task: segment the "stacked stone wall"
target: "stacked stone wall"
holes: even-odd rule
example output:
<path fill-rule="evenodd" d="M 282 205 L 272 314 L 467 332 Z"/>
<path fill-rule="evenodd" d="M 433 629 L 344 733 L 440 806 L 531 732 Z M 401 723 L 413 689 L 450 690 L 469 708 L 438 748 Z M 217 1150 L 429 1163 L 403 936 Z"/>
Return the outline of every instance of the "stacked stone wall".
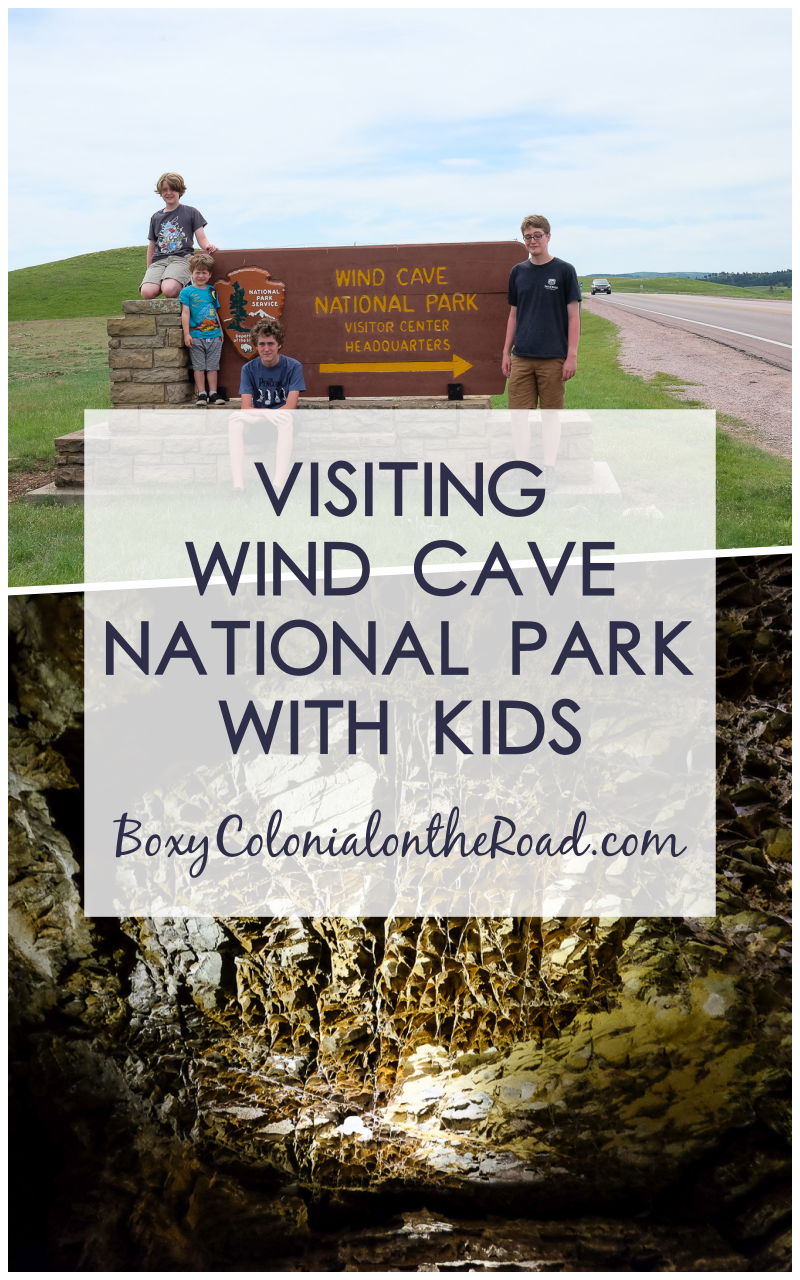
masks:
<path fill-rule="evenodd" d="M 180 317 L 181 305 L 179 300 L 160 298 L 153 300 L 129 300 L 122 303 L 123 317 L 107 320 L 112 407 L 184 405 L 195 397 L 188 350 L 185 346 Z"/>
<path fill-rule="evenodd" d="M 459 410 L 449 413 L 397 410 L 310 413 L 301 409 L 295 416 L 292 461 L 317 462 L 324 467 L 343 459 L 353 462 L 407 461 L 445 463 L 459 479 L 469 480 L 474 462 L 484 462 L 485 473 L 514 457 L 509 416 L 485 410 Z M 91 455 L 93 469 L 87 480 L 91 485 L 166 484 L 188 485 L 231 483 L 226 413 L 201 410 L 178 414 L 156 410 L 141 416 L 138 411 L 115 415 L 108 437 L 93 440 Z M 557 480 L 565 485 L 589 483 L 594 475 L 592 421 L 584 411 L 562 411 L 562 439 L 556 469 Z M 276 432 L 267 425 L 246 436 L 245 453 L 263 461 L 269 471 L 274 470 Z M 530 460 L 543 466 L 540 426 L 532 413 Z"/>
<path fill-rule="evenodd" d="M 300 400 L 300 413 L 295 419 L 293 459 L 328 465 L 343 458 L 353 461 L 404 460 L 445 464 L 464 480 L 478 460 L 488 468 L 514 458 L 509 414 L 491 413 L 489 396 L 473 396 L 461 402 L 418 396 L 388 400 L 331 402 L 308 398 Z M 192 372 L 180 322 L 180 300 L 124 300 L 122 317 L 108 320 L 111 403 L 115 409 L 163 410 L 190 407 L 195 399 Z M 136 415 L 115 421 L 107 447 L 111 456 L 100 464 L 102 483 L 230 483 L 227 419 L 219 411 L 239 408 L 238 398 L 226 405 L 202 411 L 181 427 L 172 416 L 148 423 L 143 440 Z M 562 485 L 591 484 L 595 470 L 591 416 L 582 411 L 561 412 L 562 434 L 555 476 Z M 59 488 L 83 484 L 82 432 L 59 440 Z M 274 467 L 275 431 L 267 427 L 246 436 L 246 452 Z M 532 413 L 530 459 L 541 466 L 543 462 L 540 414 Z"/>

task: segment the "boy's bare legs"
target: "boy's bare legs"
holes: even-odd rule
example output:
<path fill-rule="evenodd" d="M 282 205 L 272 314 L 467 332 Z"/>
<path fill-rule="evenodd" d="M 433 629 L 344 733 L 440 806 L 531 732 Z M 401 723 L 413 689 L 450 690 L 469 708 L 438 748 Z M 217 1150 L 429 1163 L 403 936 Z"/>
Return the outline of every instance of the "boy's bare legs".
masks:
<path fill-rule="evenodd" d="M 206 390 L 205 379 L 205 372 L 202 370 L 194 370 L 194 378 L 196 389 L 199 394 L 205 394 Z"/>
<path fill-rule="evenodd" d="M 273 417 L 277 430 L 278 436 L 276 452 L 276 476 L 275 481 L 276 489 L 281 489 L 288 478 L 290 468 L 293 438 L 293 417 L 290 412 L 283 410 L 275 413 Z"/>
<path fill-rule="evenodd" d="M 231 415 L 229 422 L 229 451 L 234 488 L 244 490 L 244 431 L 246 420 L 245 413 L 240 411 Z"/>
<path fill-rule="evenodd" d="M 282 410 L 272 411 L 266 410 L 241 410 L 231 415 L 229 422 L 229 451 L 234 488 L 244 489 L 244 429 L 247 422 L 268 421 L 276 426 L 278 435 L 276 455 L 275 489 L 281 489 L 289 476 L 293 438 L 293 417 L 290 411 Z"/>
<path fill-rule="evenodd" d="M 559 410 L 541 409 L 542 425 L 543 466 L 548 469 L 555 467 L 560 445 L 561 433 L 561 423 Z M 511 430 L 515 456 L 516 460 L 529 461 L 531 430 L 528 410 L 511 410 Z"/>
<path fill-rule="evenodd" d="M 151 300 L 158 297 L 161 293 L 165 298 L 177 298 L 183 286 L 179 281 L 172 279 L 165 279 L 159 284 L 148 283 L 144 284 L 140 287 L 140 293 L 142 298 L 146 300 Z"/>
<path fill-rule="evenodd" d="M 218 370 L 207 370 L 208 389 L 210 394 L 214 394 L 217 390 L 218 378 Z"/>
<path fill-rule="evenodd" d="M 545 467 L 555 467 L 560 444 L 561 432 L 561 425 L 560 414 L 558 410 L 548 410 L 542 409 L 542 428 L 543 458 Z"/>
<path fill-rule="evenodd" d="M 512 439 L 516 460 L 529 461 L 531 431 L 529 420 L 529 410 L 510 410 Z"/>

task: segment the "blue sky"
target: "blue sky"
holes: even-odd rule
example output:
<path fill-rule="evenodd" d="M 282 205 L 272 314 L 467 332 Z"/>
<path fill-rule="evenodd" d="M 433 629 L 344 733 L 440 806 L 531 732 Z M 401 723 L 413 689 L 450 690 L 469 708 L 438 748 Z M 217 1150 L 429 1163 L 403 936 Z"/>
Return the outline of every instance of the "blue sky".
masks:
<path fill-rule="evenodd" d="M 202 210 L 211 240 L 221 248 L 514 239 L 523 215 L 543 211 L 554 227 L 551 250 L 585 271 L 778 269 L 790 263 L 789 204 L 790 17 L 788 9 L 271 10 L 243 9 L 19 9 L 10 11 L 10 264 L 12 268 L 145 241 L 149 217 L 159 205 L 153 182 L 165 169 L 181 171 L 187 183 L 186 201 Z"/>

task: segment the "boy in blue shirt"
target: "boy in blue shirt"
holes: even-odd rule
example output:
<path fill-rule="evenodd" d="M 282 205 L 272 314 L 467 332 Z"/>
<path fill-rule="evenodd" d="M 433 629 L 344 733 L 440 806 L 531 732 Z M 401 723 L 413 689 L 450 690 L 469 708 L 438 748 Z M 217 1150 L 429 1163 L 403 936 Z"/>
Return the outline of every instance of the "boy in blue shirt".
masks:
<path fill-rule="evenodd" d="M 196 405 L 201 406 L 225 401 L 218 392 L 217 385 L 223 337 L 218 314 L 219 300 L 215 289 L 208 284 L 214 265 L 214 259 L 207 253 L 195 253 L 187 261 L 191 274 L 192 284 L 183 288 L 179 296 L 181 303 L 181 320 L 185 344 L 189 348 L 197 393 Z M 210 395 L 206 395 L 206 375 Z"/>
<path fill-rule="evenodd" d="M 280 354 L 285 335 L 284 328 L 277 319 L 269 318 L 253 324 L 249 337 L 259 356 L 243 365 L 240 383 L 242 410 L 231 415 L 229 422 L 229 447 L 234 487 L 231 494 L 232 501 L 244 499 L 244 431 L 249 426 L 270 423 L 276 426 L 277 437 L 275 488 L 280 490 L 288 477 L 291 459 L 293 420 L 291 411 L 296 409 L 300 392 L 306 390 L 300 362 Z"/>

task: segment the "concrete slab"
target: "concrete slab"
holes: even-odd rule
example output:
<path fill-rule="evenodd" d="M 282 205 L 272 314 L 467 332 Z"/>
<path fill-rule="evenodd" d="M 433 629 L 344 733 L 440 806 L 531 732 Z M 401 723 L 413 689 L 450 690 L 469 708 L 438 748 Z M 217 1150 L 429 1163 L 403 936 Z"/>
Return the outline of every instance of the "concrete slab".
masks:
<path fill-rule="evenodd" d="M 593 479 L 589 482 L 565 482 L 557 483 L 552 491 L 552 497 L 597 497 L 613 500 L 621 500 L 622 495 L 618 484 L 614 477 L 608 464 L 604 462 L 593 461 Z"/>
<path fill-rule="evenodd" d="M 77 504 L 84 505 L 84 488 L 66 489 L 58 489 L 53 481 L 45 486 L 25 492 L 25 501 L 27 505 L 34 505 L 44 502 L 55 501 L 56 505 L 73 505 Z"/>
<path fill-rule="evenodd" d="M 584 497 L 602 498 L 608 500 L 621 500 L 622 494 L 608 464 L 603 462 L 595 462 L 592 482 L 582 483 L 557 483 L 549 496 L 560 500 Z M 25 502 L 30 505 L 46 501 L 54 501 L 58 505 L 84 504 L 84 489 L 57 489 L 54 482 L 40 488 L 28 491 L 25 495 Z M 512 487 L 508 487 L 507 492 L 516 492 Z"/>

